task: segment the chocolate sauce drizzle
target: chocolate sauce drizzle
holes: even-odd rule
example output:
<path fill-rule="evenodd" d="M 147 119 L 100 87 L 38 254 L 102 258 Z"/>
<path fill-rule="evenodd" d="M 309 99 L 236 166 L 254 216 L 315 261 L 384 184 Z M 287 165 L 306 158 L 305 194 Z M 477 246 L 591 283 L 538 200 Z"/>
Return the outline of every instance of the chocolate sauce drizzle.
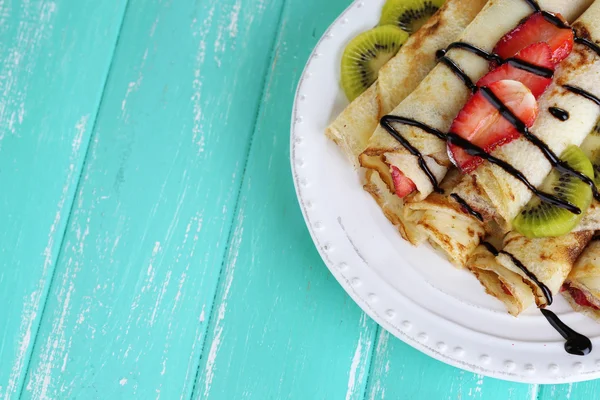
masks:
<path fill-rule="evenodd" d="M 506 59 L 504 59 L 497 54 L 489 52 L 471 44 L 464 42 L 453 42 L 445 49 L 441 49 L 436 52 L 436 57 L 441 61 L 450 59 L 445 57 L 448 51 L 452 49 L 457 48 L 470 52 L 486 60 L 500 65 L 503 64 L 508 64 L 514 67 L 545 78 L 552 78 L 554 73 L 552 69 L 536 65 L 524 60 L 513 57 Z M 452 71 L 456 71 L 454 67 Z"/>
<path fill-rule="evenodd" d="M 600 98 L 599 98 L 587 91 L 581 88 L 574 86 L 566 84 L 562 87 L 569 91 L 573 93 L 581 96 L 593 102 L 599 106 L 600 106 Z"/>
<path fill-rule="evenodd" d="M 586 46 L 595 52 L 596 52 L 596 54 L 600 56 L 600 46 L 599 46 L 595 43 L 585 38 L 576 36 L 574 39 L 575 42 Z"/>
<path fill-rule="evenodd" d="M 582 356 L 589 354 L 592 350 L 592 344 L 589 338 L 575 331 L 560 320 L 556 314 L 549 310 L 540 307 L 541 312 L 548 321 L 560 334 L 566 340 L 564 346 L 566 352 L 570 354 Z"/>
<path fill-rule="evenodd" d="M 534 0 L 524 0 L 534 11 L 535 12 L 540 12 L 541 10 L 540 6 L 536 3 L 538 2 Z"/>
<path fill-rule="evenodd" d="M 483 222 L 483 218 L 481 214 L 475 210 L 461 197 L 457 194 L 454 193 L 449 196 L 451 197 L 460 205 L 462 209 L 472 216 Z"/>
<path fill-rule="evenodd" d="M 568 120 L 570 116 L 568 112 L 562 108 L 556 107 L 552 106 L 554 107 L 549 107 L 548 110 L 552 116 L 559 120 L 564 122 L 564 121 Z"/>
<path fill-rule="evenodd" d="M 438 60 L 451 69 L 454 73 L 465 85 L 469 90 L 473 93 L 477 92 L 478 88 L 472 81 L 470 77 L 451 59 L 444 55 Z"/>
<path fill-rule="evenodd" d="M 503 250 L 498 253 L 507 255 L 515 265 L 518 268 L 525 273 L 525 275 L 539 287 L 547 301 L 547 305 L 551 305 L 553 301 L 553 296 L 551 290 L 542 282 L 531 272 L 527 269 L 525 265 L 512 254 Z"/>
<path fill-rule="evenodd" d="M 495 256 L 497 256 L 499 255 L 499 251 L 490 243 L 486 241 L 481 242 L 481 244 L 491 253 Z"/>

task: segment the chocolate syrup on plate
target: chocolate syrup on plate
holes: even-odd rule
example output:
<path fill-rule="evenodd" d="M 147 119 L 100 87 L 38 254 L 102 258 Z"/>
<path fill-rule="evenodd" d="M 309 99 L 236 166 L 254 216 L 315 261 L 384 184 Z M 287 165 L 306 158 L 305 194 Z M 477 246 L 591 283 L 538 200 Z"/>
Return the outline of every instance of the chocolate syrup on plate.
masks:
<path fill-rule="evenodd" d="M 575 331 L 560 320 L 556 314 L 549 310 L 542 308 L 539 309 L 548 321 L 561 335 L 566 340 L 564 346 L 566 352 L 573 355 L 583 356 L 589 354 L 592 350 L 592 344 L 589 338 Z"/>

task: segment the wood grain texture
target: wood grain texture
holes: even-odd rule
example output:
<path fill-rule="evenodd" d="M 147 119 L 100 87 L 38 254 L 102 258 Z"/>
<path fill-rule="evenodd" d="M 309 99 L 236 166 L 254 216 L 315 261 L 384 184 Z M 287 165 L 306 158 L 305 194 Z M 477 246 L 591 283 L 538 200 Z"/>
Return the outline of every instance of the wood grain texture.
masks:
<path fill-rule="evenodd" d="M 195 1 L 131 0 L 128 4 L 88 156 L 82 174 L 30 366 L 23 398 L 141 399 L 190 397 L 235 205 L 262 88 L 282 5 L 280 1 L 201 0 Z"/>
<path fill-rule="evenodd" d="M 324 266 L 312 244 L 297 204 L 289 164 L 289 125 L 293 96 L 303 65 L 315 43 L 330 23 L 349 3 L 345 0 L 323 2 L 319 0 L 286 3 L 244 181 L 226 264 L 211 319 L 209 334 L 203 355 L 193 399 L 232 399 L 245 398 L 268 399 L 361 399 L 364 392 L 376 326 L 346 295 Z"/>
<path fill-rule="evenodd" d="M 0 1 L 0 224 L 0 358 L 0 399 L 16 398 L 20 391 L 44 306 L 58 253 L 93 126 L 125 7 L 125 0 L 99 2 L 88 0 L 25 0 L 21 1 Z"/>

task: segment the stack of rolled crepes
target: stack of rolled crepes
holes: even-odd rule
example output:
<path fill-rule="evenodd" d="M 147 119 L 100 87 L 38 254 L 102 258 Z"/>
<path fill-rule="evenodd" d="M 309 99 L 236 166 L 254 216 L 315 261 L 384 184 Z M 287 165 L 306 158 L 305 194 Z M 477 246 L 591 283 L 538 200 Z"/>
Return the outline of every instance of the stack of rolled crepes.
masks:
<path fill-rule="evenodd" d="M 594 230 L 600 229 L 599 203 L 595 200 L 577 227 L 567 234 L 559 237 L 528 238 L 511 230 L 514 219 L 532 197 L 532 191 L 519 181 L 496 165 L 485 162 L 472 175 L 481 193 L 478 197 L 458 186 L 452 191 L 475 210 L 496 221 L 506 233 L 497 251 L 486 244 L 479 246 L 469 258 L 467 266 L 478 278 L 490 294 L 503 301 L 511 314 L 516 315 L 535 302 L 540 308 L 548 305 L 564 283 L 578 257 L 590 241 Z M 600 77 L 600 56 L 583 44 L 575 44 L 573 51 L 556 70 L 554 81 L 539 100 L 540 113 L 531 129 L 554 153 L 560 154 L 570 145 L 580 146 L 589 133 L 593 131 L 600 115 L 600 107 L 596 102 L 565 89 L 564 84 L 582 88 L 596 97 L 600 96 L 600 87 L 596 83 Z M 538 187 L 546 177 L 552 168 L 544 154 L 528 140 L 520 138 L 499 148 L 492 153 L 495 157 L 507 161 L 521 171 L 534 186 Z M 573 25 L 578 37 L 587 39 L 594 43 L 600 41 L 600 2 L 596 1 Z M 568 111 L 570 118 L 562 121 L 549 114 L 550 107 L 555 107 Z M 573 268 L 572 287 L 577 287 L 581 269 Z"/>
<path fill-rule="evenodd" d="M 365 188 L 376 200 L 389 220 L 398 227 L 403 237 L 416 245 L 426 240 L 445 253 L 456 266 L 469 268 L 490 294 L 502 301 L 512 315 L 517 315 L 530 305 L 547 306 L 561 289 L 574 306 L 596 316 L 600 315 L 600 242 L 591 241 L 594 230 L 600 230 L 600 203 L 594 201 L 577 227 L 567 234 L 557 237 L 529 238 L 513 230 L 512 222 L 532 198 L 532 190 L 495 163 L 485 161 L 470 174 L 462 174 L 452 165 L 445 140 L 411 124 L 396 124 L 393 129 L 421 154 L 416 155 L 377 122 L 385 114 L 413 119 L 441 132 L 448 132 L 455 118 L 472 95 L 467 84 L 447 65 L 436 64 L 436 52 L 456 41 L 467 42 L 489 54 L 502 37 L 532 13 L 531 1 L 521 0 L 473 1 L 448 0 L 446 4 L 423 28 L 413 35 L 397 55 L 381 71 L 378 81 L 350 105 L 328 128 L 327 133 L 345 152 L 355 165 L 359 163 L 365 170 Z M 577 40 L 572 51 L 556 68 L 552 82 L 538 100 L 539 114 L 530 129 L 555 154 L 560 155 L 569 145 L 580 146 L 600 118 L 600 104 L 565 89 L 566 84 L 583 89 L 594 96 L 600 97 L 600 56 Z M 515 167 L 533 187 L 540 187 L 553 168 L 546 155 L 527 138 L 519 138 L 493 150 L 490 155 Z M 597 44 L 600 39 L 600 0 L 540 1 L 535 2 L 543 10 L 558 14 L 573 24 L 577 37 Z M 444 54 L 475 83 L 491 69 L 488 60 L 461 48 L 453 47 Z M 396 197 L 392 172 L 395 168 L 414 183 L 416 190 L 404 199 Z M 549 112 L 553 106 L 569 113 L 570 119 L 560 120 Z"/>

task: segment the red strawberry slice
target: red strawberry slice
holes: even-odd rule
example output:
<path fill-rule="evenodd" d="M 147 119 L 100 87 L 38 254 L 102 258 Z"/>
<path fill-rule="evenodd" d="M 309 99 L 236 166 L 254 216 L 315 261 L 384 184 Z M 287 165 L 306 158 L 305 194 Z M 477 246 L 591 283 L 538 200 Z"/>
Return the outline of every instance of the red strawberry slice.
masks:
<path fill-rule="evenodd" d="M 416 186 L 410 178 L 406 177 L 396 166 L 391 166 L 391 172 L 396 194 L 398 197 L 403 198 L 409 194 L 416 190 Z"/>
<path fill-rule="evenodd" d="M 572 29 L 568 28 L 561 28 L 547 21 L 541 13 L 535 13 L 502 38 L 495 47 L 494 52 L 505 59 L 512 57 L 521 50 L 534 43 L 545 42 L 549 45 L 552 51 L 552 60 L 555 64 L 560 62 L 569 55 L 573 47 L 574 39 L 574 35 Z M 564 22 L 564 18 L 559 14 L 555 15 Z"/>
<path fill-rule="evenodd" d="M 488 86 L 492 83 L 502 80 L 515 80 L 520 82 L 529 88 L 537 100 L 552 81 L 552 78 L 547 78 L 514 66 L 509 63 L 504 63 L 487 74 L 477 82 L 478 87 Z M 514 58 L 525 61 L 531 64 L 553 70 L 555 65 L 552 60 L 552 51 L 549 45 L 544 42 L 539 42 L 528 46 L 517 53 Z"/>
<path fill-rule="evenodd" d="M 456 117 L 451 127 L 450 131 L 457 134 L 488 152 L 519 137 L 520 133 L 504 118 L 484 96 L 481 90 L 472 96 Z M 538 107 L 535 98 L 529 89 L 520 82 L 512 80 L 503 80 L 489 84 L 488 88 L 501 101 L 528 127 L 532 126 L 538 112 Z M 471 172 L 482 162 L 481 158 L 468 155 L 463 149 L 453 144 L 448 145 L 449 154 L 454 163 L 465 173 Z"/>
<path fill-rule="evenodd" d="M 563 290 L 560 291 L 568 290 L 575 303 L 577 304 L 584 307 L 590 307 L 597 310 L 599 309 L 595 305 L 588 301 L 588 300 L 584 293 L 580 290 L 576 288 L 571 287 L 565 284 L 564 286 L 563 284 Z"/>

